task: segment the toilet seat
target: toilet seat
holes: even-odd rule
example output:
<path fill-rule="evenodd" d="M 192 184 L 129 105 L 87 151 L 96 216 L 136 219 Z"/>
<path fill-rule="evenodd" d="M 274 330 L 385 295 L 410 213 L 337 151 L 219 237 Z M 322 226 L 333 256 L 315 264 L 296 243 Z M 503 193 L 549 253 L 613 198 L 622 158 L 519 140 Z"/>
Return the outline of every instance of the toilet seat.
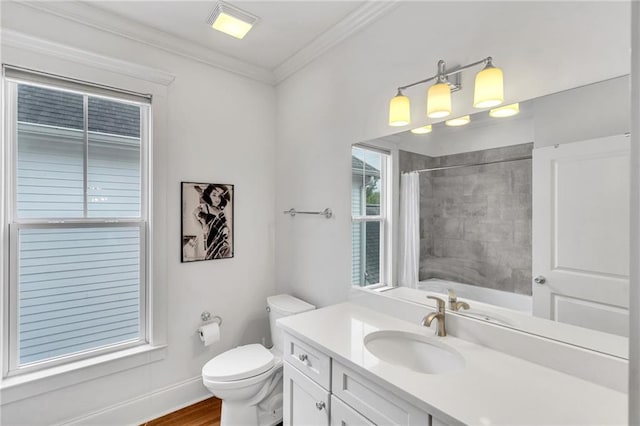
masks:
<path fill-rule="evenodd" d="M 248 387 L 258 383 L 267 381 L 278 369 L 282 369 L 282 363 L 279 363 L 263 373 L 247 378 L 231 381 L 217 381 L 208 379 L 203 377 L 203 384 L 208 387 L 214 388 L 220 390 L 229 390 Z"/>
<path fill-rule="evenodd" d="M 276 359 L 271 352 L 259 344 L 251 344 L 234 348 L 223 353 L 215 357 L 206 363 L 202 370 L 203 379 L 213 382 L 231 382 L 245 379 L 260 375 L 272 369 L 275 363 Z"/>

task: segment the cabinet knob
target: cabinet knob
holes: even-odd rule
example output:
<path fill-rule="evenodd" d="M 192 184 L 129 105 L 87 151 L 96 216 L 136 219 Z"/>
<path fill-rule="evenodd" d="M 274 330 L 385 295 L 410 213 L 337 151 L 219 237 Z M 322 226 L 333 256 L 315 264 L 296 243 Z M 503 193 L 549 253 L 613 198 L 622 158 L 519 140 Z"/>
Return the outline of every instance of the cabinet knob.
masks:
<path fill-rule="evenodd" d="M 319 410 L 323 410 L 326 406 L 325 402 L 323 401 L 319 401 L 321 402 L 316 402 L 316 408 Z"/>
<path fill-rule="evenodd" d="M 545 277 L 540 275 L 540 276 L 535 277 L 534 280 L 535 283 L 541 285 L 546 283 L 546 279 Z"/>
<path fill-rule="evenodd" d="M 301 362 L 305 362 L 309 359 L 308 358 L 307 354 L 300 354 L 299 353 L 298 358 Z"/>

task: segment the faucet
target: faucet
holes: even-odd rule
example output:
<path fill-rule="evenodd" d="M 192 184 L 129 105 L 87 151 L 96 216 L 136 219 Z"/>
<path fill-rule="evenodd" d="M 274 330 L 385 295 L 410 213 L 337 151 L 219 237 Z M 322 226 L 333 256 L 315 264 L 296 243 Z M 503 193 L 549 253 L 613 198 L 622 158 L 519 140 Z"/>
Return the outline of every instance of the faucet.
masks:
<path fill-rule="evenodd" d="M 442 337 L 446 336 L 445 319 L 445 301 L 437 297 L 433 296 L 426 296 L 430 299 L 436 300 L 437 304 L 438 310 L 437 312 L 433 312 L 424 317 L 421 322 L 421 325 L 429 327 L 435 318 L 438 322 L 436 331 L 436 335 Z"/>
<path fill-rule="evenodd" d="M 448 294 L 449 308 L 453 311 L 457 311 L 461 309 L 461 308 L 466 310 L 470 308 L 469 304 L 465 302 L 459 302 L 457 301 L 457 297 L 455 293 L 452 289 L 448 289 Z"/>

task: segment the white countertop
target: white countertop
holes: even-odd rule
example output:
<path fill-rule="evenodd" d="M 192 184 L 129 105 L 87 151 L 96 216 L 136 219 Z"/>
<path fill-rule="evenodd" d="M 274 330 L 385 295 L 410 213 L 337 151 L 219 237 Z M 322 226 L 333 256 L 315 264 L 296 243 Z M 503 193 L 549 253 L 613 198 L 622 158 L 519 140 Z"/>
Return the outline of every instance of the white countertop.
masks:
<path fill-rule="evenodd" d="M 363 342 L 365 335 L 377 330 L 398 330 L 433 336 L 433 330 L 385 315 L 352 303 L 344 303 L 277 320 L 279 327 L 323 351 L 348 367 L 365 374 L 372 380 L 446 422 L 458 422 L 471 425 L 605 425 L 627 424 L 627 395 L 563 373 L 450 336 L 435 338 L 455 349 L 465 358 L 466 365 L 462 371 L 442 374 L 422 374 L 379 360 L 366 349 Z"/>

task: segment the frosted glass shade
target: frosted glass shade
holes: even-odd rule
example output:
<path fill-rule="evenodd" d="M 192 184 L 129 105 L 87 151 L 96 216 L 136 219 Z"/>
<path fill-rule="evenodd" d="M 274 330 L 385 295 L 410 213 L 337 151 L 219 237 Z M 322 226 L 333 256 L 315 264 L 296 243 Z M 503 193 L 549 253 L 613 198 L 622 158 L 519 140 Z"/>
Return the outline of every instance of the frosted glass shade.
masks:
<path fill-rule="evenodd" d="M 389 107 L 389 126 L 402 126 L 410 124 L 410 102 L 409 98 L 403 95 L 399 94 L 391 99 Z"/>
<path fill-rule="evenodd" d="M 474 98 L 473 106 L 477 108 L 489 108 L 499 105 L 504 101 L 503 86 L 503 74 L 501 69 L 492 66 L 488 66 L 481 71 L 478 72 L 475 79 Z"/>
<path fill-rule="evenodd" d="M 411 128 L 411 133 L 416 134 L 426 134 L 431 132 L 432 130 L 432 125 L 428 125 L 420 127 L 412 129 Z"/>
<path fill-rule="evenodd" d="M 519 114 L 519 103 L 512 104 L 496 108 L 490 110 L 489 115 L 494 118 L 501 118 L 513 116 Z"/>
<path fill-rule="evenodd" d="M 468 115 L 467 115 L 459 117 L 444 121 L 447 126 L 451 126 L 455 127 L 458 126 L 462 126 L 470 123 L 470 116 Z"/>
<path fill-rule="evenodd" d="M 430 118 L 440 118 L 445 117 L 451 114 L 451 91 L 449 85 L 446 83 L 437 83 L 430 87 L 427 94 L 427 116 Z"/>

